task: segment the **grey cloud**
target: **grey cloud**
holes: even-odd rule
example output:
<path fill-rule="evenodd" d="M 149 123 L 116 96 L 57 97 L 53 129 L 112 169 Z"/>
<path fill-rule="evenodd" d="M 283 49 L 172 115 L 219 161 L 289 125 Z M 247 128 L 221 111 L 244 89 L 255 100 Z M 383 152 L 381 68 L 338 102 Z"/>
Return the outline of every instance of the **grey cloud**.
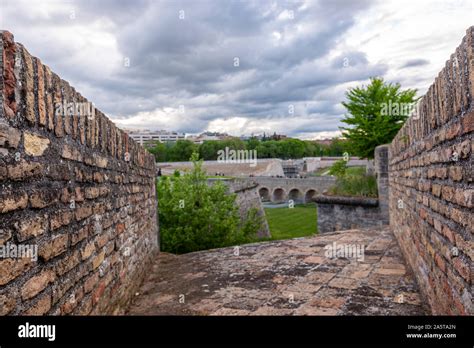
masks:
<path fill-rule="evenodd" d="M 307 1 L 305 10 L 299 10 L 305 1 L 230 1 L 208 0 L 175 2 L 167 1 L 75 1 L 71 3 L 76 15 L 73 23 L 68 16 L 68 7 L 61 7 L 50 16 L 40 16 L 38 10 L 24 2 L 19 3 L 15 0 L 3 0 L 7 5 L 5 23 L 7 29 L 19 34 L 22 41 L 30 50 L 92 101 L 103 111 L 119 119 L 126 119 L 138 113 L 182 105 L 193 118 L 192 124 L 184 122 L 178 125 L 178 131 L 198 132 L 204 130 L 212 120 L 238 116 L 262 121 L 288 118 L 288 104 L 294 104 L 298 115 L 305 115 L 315 122 L 302 121 L 301 128 L 295 128 L 299 133 L 317 131 L 336 130 L 340 115 L 339 106 L 344 94 L 332 92 L 338 85 L 366 80 L 370 77 L 384 74 L 387 70 L 386 65 L 369 62 L 363 51 L 342 52 L 334 59 L 328 59 L 329 53 L 355 23 L 355 16 L 370 8 L 371 3 L 367 1 Z M 115 39 L 120 59 L 128 57 L 131 64 L 106 74 L 115 57 L 92 61 L 96 70 L 104 69 L 104 74 L 89 74 L 91 67 L 74 59 L 80 54 L 94 55 L 96 51 L 84 52 L 89 47 L 79 47 L 73 37 L 69 44 L 58 45 L 53 39 L 64 29 L 75 31 L 76 26 L 78 35 L 83 35 L 79 27 L 97 31 L 99 42 L 105 33 Z M 295 18 L 281 20 L 277 18 L 285 10 L 292 10 Z M 341 62 L 344 57 L 349 57 L 349 66 L 343 66 Z M 234 57 L 240 58 L 240 67 L 234 67 Z M 280 33 L 282 39 L 275 42 L 274 32 Z M 180 10 L 184 11 L 184 19 L 179 18 Z"/>
<path fill-rule="evenodd" d="M 429 60 L 425 59 L 412 59 L 407 61 L 400 67 L 401 69 L 406 68 L 418 67 L 427 65 L 430 63 Z"/>

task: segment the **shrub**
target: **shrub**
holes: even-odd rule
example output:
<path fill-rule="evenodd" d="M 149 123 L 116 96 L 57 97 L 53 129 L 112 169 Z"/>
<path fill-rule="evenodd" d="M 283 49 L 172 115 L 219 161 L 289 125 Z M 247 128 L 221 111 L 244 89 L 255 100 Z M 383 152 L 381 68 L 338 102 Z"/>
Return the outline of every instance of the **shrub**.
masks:
<path fill-rule="evenodd" d="M 344 159 L 336 161 L 331 167 L 330 166 L 329 173 L 330 175 L 334 175 L 338 177 L 341 177 L 345 175 L 348 167 L 347 168 L 347 163 Z"/>
<path fill-rule="evenodd" d="M 202 161 L 198 161 L 197 153 L 190 157 L 194 164 L 192 171 L 178 176 L 162 177 L 158 180 L 157 191 L 159 199 L 159 219 L 161 238 L 161 250 L 179 254 L 195 251 L 228 246 L 253 241 L 260 226 L 254 219 L 252 214 L 242 223 L 239 216 L 238 208 L 235 203 L 236 194 L 227 194 L 227 187 L 219 181 L 212 185 L 208 185 L 205 171 L 202 168 Z"/>
<path fill-rule="evenodd" d="M 365 167 L 348 167 L 344 164 L 347 162 L 343 161 L 337 161 L 331 168 L 330 172 L 334 173 L 337 177 L 336 183 L 333 187 L 329 189 L 329 194 L 333 195 L 350 196 L 377 197 L 377 182 L 375 176 L 371 175 L 367 175 Z"/>

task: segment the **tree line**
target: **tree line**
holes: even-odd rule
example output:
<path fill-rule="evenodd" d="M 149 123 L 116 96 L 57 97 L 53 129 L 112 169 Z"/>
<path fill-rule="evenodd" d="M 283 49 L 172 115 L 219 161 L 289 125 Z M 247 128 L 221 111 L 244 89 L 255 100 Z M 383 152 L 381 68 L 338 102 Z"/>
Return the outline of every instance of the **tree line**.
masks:
<path fill-rule="evenodd" d="M 205 141 L 201 144 L 196 144 L 188 140 L 181 140 L 174 142 L 151 142 L 146 144 L 148 151 L 154 155 L 157 162 L 165 162 L 188 161 L 194 152 L 198 153 L 200 159 L 207 160 L 217 160 L 219 150 L 224 150 L 227 148 L 235 150 L 256 150 L 257 158 L 266 158 L 297 159 L 305 157 L 342 156 L 347 149 L 346 142 L 342 139 L 334 139 L 330 145 L 321 144 L 313 141 L 295 139 L 271 140 L 262 141 L 256 138 L 251 138 L 248 140 L 242 140 L 238 138 L 232 138 L 223 140 L 213 140 Z"/>
<path fill-rule="evenodd" d="M 373 159 L 375 146 L 390 143 L 403 125 L 409 116 L 417 112 L 416 104 L 419 99 L 416 95 L 417 89 L 410 89 L 402 90 L 399 83 L 389 83 L 380 78 L 371 78 L 369 85 L 349 88 L 346 94 L 346 100 L 341 104 L 346 108 L 347 112 L 341 121 L 348 127 L 339 127 L 342 133 L 342 138 L 334 139 L 329 146 L 312 141 L 305 141 L 297 139 L 275 139 L 269 138 L 260 140 L 256 138 L 243 141 L 238 138 L 216 141 L 205 141 L 199 145 L 187 140 L 181 140 L 174 143 L 156 143 L 148 144 L 148 149 L 155 157 L 158 162 L 188 161 L 193 153 L 197 152 L 202 160 L 217 160 L 218 150 L 223 150 L 227 147 L 234 150 L 257 150 L 257 158 L 269 158 L 296 159 L 304 157 L 341 156 L 346 152 L 351 156 Z"/>

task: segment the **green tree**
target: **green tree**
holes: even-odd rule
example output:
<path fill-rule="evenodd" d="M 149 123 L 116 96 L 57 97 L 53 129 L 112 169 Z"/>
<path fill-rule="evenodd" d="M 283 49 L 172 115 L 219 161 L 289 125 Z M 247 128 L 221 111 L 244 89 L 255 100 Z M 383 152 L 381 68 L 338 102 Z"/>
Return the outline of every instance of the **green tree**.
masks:
<path fill-rule="evenodd" d="M 157 187 L 157 192 L 159 200 L 159 218 L 161 238 L 161 250 L 179 254 L 199 250 L 228 246 L 253 241 L 260 226 L 256 221 L 254 214 L 249 213 L 247 221 L 240 221 L 238 208 L 235 203 L 236 195 L 227 193 L 227 187 L 219 181 L 212 185 L 208 185 L 205 171 L 202 168 L 202 160 L 198 162 L 198 156 L 195 152 L 191 158 L 194 165 L 192 171 L 186 174 L 160 178 Z"/>
<path fill-rule="evenodd" d="M 304 156 L 305 150 L 305 145 L 303 141 L 298 139 L 284 139 L 286 140 L 282 140 L 278 141 L 278 145 L 280 150 L 280 157 L 286 159 L 296 159 L 301 158 Z"/>
<path fill-rule="evenodd" d="M 199 147 L 199 152 L 200 158 L 204 159 L 205 160 L 216 160 L 217 158 L 217 152 L 219 148 L 219 146 L 218 141 L 212 140 L 208 141 L 204 141 Z"/>
<path fill-rule="evenodd" d="M 167 160 L 167 148 L 165 144 L 158 141 L 153 143 L 155 144 L 150 144 L 150 147 L 147 148 L 149 152 L 153 154 L 156 162 L 166 162 Z"/>
<path fill-rule="evenodd" d="M 329 174 L 332 175 L 339 177 L 343 177 L 346 173 L 348 166 L 347 168 L 347 164 L 345 160 L 338 160 L 331 166 L 329 170 Z"/>
<path fill-rule="evenodd" d="M 410 107 L 419 99 L 415 98 L 417 90 L 413 89 L 401 90 L 400 84 L 385 83 L 383 78 L 372 78 L 369 85 L 349 89 L 346 93 L 347 101 L 341 103 L 349 112 L 342 121 L 351 127 L 339 127 L 343 131 L 343 135 L 348 141 L 348 145 L 350 149 L 350 153 L 365 158 L 373 159 L 375 146 L 391 142 L 410 114 Z"/>
<path fill-rule="evenodd" d="M 192 154 L 197 150 L 197 146 L 191 141 L 187 140 L 179 140 L 171 146 L 168 150 L 167 157 L 169 161 L 188 161 Z"/>
<path fill-rule="evenodd" d="M 252 150 L 256 149 L 260 142 L 256 137 L 253 136 L 247 140 L 246 143 L 246 149 L 248 150 Z"/>

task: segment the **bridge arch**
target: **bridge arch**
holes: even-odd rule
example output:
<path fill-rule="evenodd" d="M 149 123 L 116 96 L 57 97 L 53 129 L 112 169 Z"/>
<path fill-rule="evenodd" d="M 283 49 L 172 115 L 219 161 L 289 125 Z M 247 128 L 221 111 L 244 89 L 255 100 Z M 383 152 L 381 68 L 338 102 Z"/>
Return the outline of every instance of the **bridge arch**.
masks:
<path fill-rule="evenodd" d="M 259 192 L 259 195 L 262 201 L 270 201 L 271 199 L 270 194 L 270 190 L 266 187 L 261 187 L 258 192 Z"/>
<path fill-rule="evenodd" d="M 305 196 L 304 202 L 307 203 L 311 202 L 313 197 L 317 194 L 317 191 L 314 189 L 310 189 L 306 191 Z"/>
<path fill-rule="evenodd" d="M 303 194 L 301 190 L 297 188 L 293 188 L 289 191 L 288 198 L 289 200 L 293 200 L 295 202 L 302 202 L 303 200 Z"/>
<path fill-rule="evenodd" d="M 273 190 L 272 198 L 272 202 L 283 202 L 285 199 L 285 190 L 282 188 L 278 187 Z"/>

